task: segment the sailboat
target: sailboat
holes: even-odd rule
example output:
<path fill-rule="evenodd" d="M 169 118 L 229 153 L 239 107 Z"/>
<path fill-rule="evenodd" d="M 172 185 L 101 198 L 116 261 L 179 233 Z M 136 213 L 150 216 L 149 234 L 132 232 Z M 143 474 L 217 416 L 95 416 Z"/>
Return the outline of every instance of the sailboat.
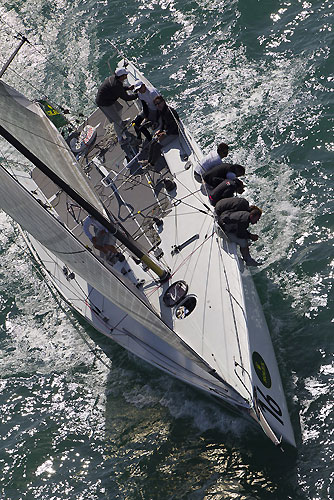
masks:
<path fill-rule="evenodd" d="M 0 134 L 32 164 L 29 171 L 14 171 L 2 165 L 0 171 L 0 207 L 19 224 L 29 248 L 51 284 L 73 308 L 101 333 L 160 370 L 213 396 L 222 403 L 258 424 L 273 443 L 280 447 L 296 445 L 275 354 L 261 305 L 250 273 L 238 255 L 237 249 L 216 224 L 214 211 L 205 193 L 193 175 L 194 169 L 204 155 L 188 129 L 180 122 L 179 137 L 166 148 L 154 169 L 143 168 L 139 161 L 145 154 L 145 147 L 140 150 L 131 129 L 134 117 L 141 111 L 137 99 L 123 105 L 122 118 L 129 124 L 125 144 L 119 143 L 109 122 L 98 108 L 66 141 L 48 115 L 58 114 L 51 106 L 47 114 L 41 105 L 30 100 L 0 79 L 0 97 L 1 105 Z M 117 252 L 108 256 L 93 246 L 82 226 L 90 216 L 114 236 Z M 150 87 L 150 83 L 132 62 L 122 57 L 118 62 L 118 68 L 126 68 L 128 81 L 131 86 L 140 80 Z"/>

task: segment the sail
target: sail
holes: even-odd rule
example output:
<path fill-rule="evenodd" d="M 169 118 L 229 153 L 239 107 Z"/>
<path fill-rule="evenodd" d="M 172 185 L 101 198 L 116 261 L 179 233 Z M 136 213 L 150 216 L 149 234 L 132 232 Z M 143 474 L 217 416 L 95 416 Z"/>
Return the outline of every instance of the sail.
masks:
<path fill-rule="evenodd" d="M 87 201 L 93 205 L 99 212 L 104 213 L 103 206 L 88 184 L 80 169 L 79 165 L 72 154 L 63 138 L 59 133 L 54 125 L 50 121 L 40 107 L 27 99 L 21 94 L 0 80 L 0 107 L 1 111 L 0 120 L 0 125 L 13 136 L 40 160 L 51 170 Z"/>
<path fill-rule="evenodd" d="M 212 372 L 207 363 L 194 353 L 184 343 L 160 318 L 140 294 L 134 285 L 127 285 L 123 282 L 123 278 L 114 272 L 108 270 L 91 252 L 80 243 L 64 225 L 36 201 L 34 197 L 7 172 L 5 168 L 0 167 L 0 206 L 29 233 L 62 261 L 67 264 L 69 268 L 85 279 L 90 285 L 144 326 L 178 350 L 190 360 L 194 362 L 208 373 Z"/>

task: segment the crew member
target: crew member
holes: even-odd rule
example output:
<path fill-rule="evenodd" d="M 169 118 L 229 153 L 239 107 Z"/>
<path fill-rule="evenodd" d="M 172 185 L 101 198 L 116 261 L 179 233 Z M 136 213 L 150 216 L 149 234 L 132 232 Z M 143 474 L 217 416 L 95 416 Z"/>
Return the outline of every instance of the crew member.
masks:
<path fill-rule="evenodd" d="M 127 125 L 127 121 L 122 120 L 121 111 L 122 113 L 122 106 L 118 101 L 119 98 L 125 101 L 131 101 L 137 98 L 137 94 L 130 95 L 126 92 L 133 89 L 133 86 L 124 86 L 123 84 L 127 77 L 128 71 L 124 68 L 118 68 L 113 75 L 106 78 L 99 88 L 96 99 L 96 104 L 106 116 L 110 122 L 114 124 L 115 131 L 119 142 L 122 143 L 123 137 L 123 133 Z"/>

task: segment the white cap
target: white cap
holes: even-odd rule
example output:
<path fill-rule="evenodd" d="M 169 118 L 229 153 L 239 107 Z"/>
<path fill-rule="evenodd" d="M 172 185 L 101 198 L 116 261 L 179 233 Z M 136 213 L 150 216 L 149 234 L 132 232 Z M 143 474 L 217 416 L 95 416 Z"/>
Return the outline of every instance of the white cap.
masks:
<path fill-rule="evenodd" d="M 143 85 L 145 84 L 141 81 L 139 80 L 137 81 L 136 81 L 134 85 L 134 89 L 137 90 L 140 88 L 141 88 L 142 84 Z"/>
<path fill-rule="evenodd" d="M 123 75 L 127 75 L 129 72 L 124 68 L 118 68 L 119 69 L 116 69 L 115 74 L 118 78 L 119 77 Z"/>

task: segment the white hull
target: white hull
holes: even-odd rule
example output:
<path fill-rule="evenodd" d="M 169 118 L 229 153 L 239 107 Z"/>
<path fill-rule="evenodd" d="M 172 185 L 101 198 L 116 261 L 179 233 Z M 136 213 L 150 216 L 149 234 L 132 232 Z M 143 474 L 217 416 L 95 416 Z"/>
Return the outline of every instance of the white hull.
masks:
<path fill-rule="evenodd" d="M 135 355 L 159 369 L 184 382 L 222 400 L 227 405 L 244 414 L 248 414 L 250 409 L 248 404 L 228 385 L 220 382 L 181 354 L 178 350 L 169 345 L 118 308 L 78 276 L 68 281 L 63 271 L 64 265 L 57 257 L 53 255 L 32 237 L 22 231 L 23 236 L 33 256 L 40 265 L 45 277 L 52 289 L 56 289 L 66 302 L 100 333 L 108 337 Z"/>
<path fill-rule="evenodd" d="M 21 173 L 16 176 L 19 183 L 0 170 L 0 197 L 3 207 L 24 229 L 27 242 L 35 258 L 45 270 L 51 283 L 71 306 L 99 331 L 145 361 L 179 379 L 218 398 L 235 409 L 252 416 L 276 445 L 282 440 L 294 446 L 295 442 L 273 347 L 262 309 L 250 274 L 240 261 L 235 244 L 228 241 L 215 227 L 213 208 L 209 206 L 207 197 L 193 176 L 193 170 L 200 160 L 202 153 L 190 134 L 182 125 L 179 136 L 164 149 L 159 165 L 149 171 L 143 171 L 139 165 L 130 168 L 118 143 L 110 139 L 108 121 L 98 109 L 89 119 L 89 125 L 97 130 L 96 145 L 87 155 L 86 162 L 78 164 L 57 130 L 28 103 L 7 87 L 3 87 L 3 106 L 14 124 L 17 117 L 41 129 L 40 134 L 22 134 L 20 125 L 9 130 L 10 142 L 28 149 L 27 159 L 31 148 L 44 160 L 31 161 L 37 166 L 30 175 Z M 83 230 L 83 224 L 88 214 L 103 214 L 106 207 L 117 219 L 122 231 L 130 235 L 149 260 L 158 252 L 156 264 L 169 270 L 167 281 L 158 282 L 144 259 L 136 262 L 134 250 L 129 251 L 126 244 L 117 246 L 126 255 L 126 261 L 112 264 L 99 256 Z M 166 301 L 166 290 L 176 283 L 185 283 L 186 296 L 170 305 Z M 130 62 L 128 83 L 146 79 Z M 122 118 L 131 121 L 138 112 L 136 105 L 124 106 Z M 163 188 L 164 180 L 175 181 L 176 190 L 171 193 Z M 155 219 L 162 219 L 160 226 L 154 227 Z M 55 172 L 58 167 L 65 180 Z M 74 192 L 79 192 L 79 206 Z"/>

